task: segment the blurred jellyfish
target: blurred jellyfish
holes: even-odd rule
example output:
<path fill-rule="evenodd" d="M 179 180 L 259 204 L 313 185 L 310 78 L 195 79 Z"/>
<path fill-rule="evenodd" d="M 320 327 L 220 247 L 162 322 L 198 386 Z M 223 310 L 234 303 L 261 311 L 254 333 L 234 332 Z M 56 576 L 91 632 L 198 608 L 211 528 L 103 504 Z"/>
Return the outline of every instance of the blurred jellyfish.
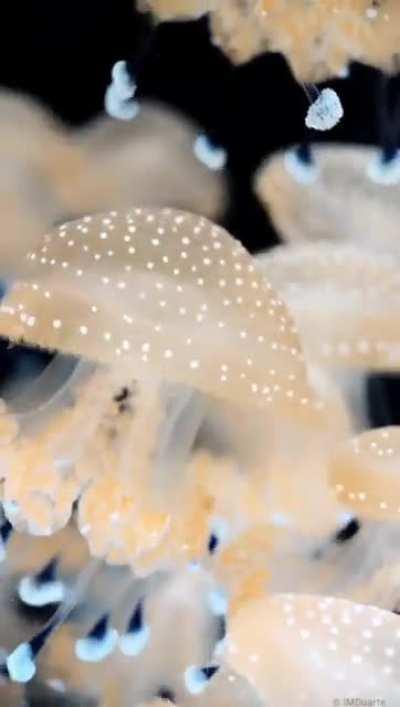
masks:
<path fill-rule="evenodd" d="M 111 208 L 126 208 L 137 203 L 147 206 L 167 206 L 185 209 L 214 218 L 223 212 L 226 198 L 226 184 L 221 170 L 225 162 L 213 151 L 209 163 L 201 162 L 193 153 L 193 145 L 197 137 L 196 126 L 179 114 L 165 107 L 143 102 L 139 114 L 133 122 L 117 121 L 102 117 L 76 134 L 76 141 L 86 158 L 86 170 L 81 176 L 79 187 L 83 192 L 88 189 L 95 194 L 95 210 L 102 211 Z"/>
<path fill-rule="evenodd" d="M 288 242 L 325 240 L 350 242 L 381 250 L 397 251 L 398 238 L 397 231 L 399 182 L 398 175 L 398 159 L 396 153 L 391 160 L 384 160 L 383 153 L 372 147 L 337 145 L 314 145 L 307 149 L 295 149 L 272 156 L 260 168 L 255 178 L 255 189 L 263 204 L 267 207 L 282 238 Z"/>

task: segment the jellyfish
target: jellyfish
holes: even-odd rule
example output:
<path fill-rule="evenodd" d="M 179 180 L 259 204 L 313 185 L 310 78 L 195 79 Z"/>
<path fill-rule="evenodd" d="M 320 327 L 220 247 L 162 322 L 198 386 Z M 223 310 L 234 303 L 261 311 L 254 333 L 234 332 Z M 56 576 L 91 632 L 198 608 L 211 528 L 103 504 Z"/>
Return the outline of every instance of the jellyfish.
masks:
<path fill-rule="evenodd" d="M 292 149 L 268 158 L 258 171 L 255 178 L 255 189 L 261 201 L 269 211 L 279 233 L 285 242 L 292 243 L 324 240 L 347 243 L 383 251 L 397 251 L 397 232 L 399 180 L 397 174 L 397 154 L 385 161 L 383 153 L 372 147 L 338 144 L 334 145 L 314 145 L 308 149 Z"/>
<path fill-rule="evenodd" d="M 131 204 L 139 203 L 144 206 L 173 207 L 201 214 L 214 219 L 223 212 L 226 199 L 226 186 L 223 174 L 209 169 L 194 155 L 194 145 L 200 130 L 185 117 L 161 105 L 143 102 L 139 114 L 135 120 L 127 122 L 101 117 L 73 134 L 75 142 L 86 158 L 85 167 L 76 186 L 82 193 L 89 189 L 95 202 L 94 206 L 88 201 L 87 211 L 100 212 L 109 209 L 129 208 Z"/>

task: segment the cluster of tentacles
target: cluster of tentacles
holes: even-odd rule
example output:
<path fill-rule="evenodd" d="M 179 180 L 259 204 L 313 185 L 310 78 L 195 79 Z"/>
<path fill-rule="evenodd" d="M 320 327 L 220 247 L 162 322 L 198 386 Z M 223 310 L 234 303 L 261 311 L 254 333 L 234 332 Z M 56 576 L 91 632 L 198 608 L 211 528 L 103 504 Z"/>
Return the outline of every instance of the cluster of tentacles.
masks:
<path fill-rule="evenodd" d="M 26 623 L 1 634 L 3 686 L 10 704 L 20 704 L 21 690 L 41 705 L 66 691 L 81 704 L 126 705 L 168 701 L 183 705 L 258 705 L 319 707 L 340 698 L 379 699 L 394 707 L 400 699 L 400 622 L 394 611 L 399 599 L 400 483 L 397 472 L 400 432 L 396 427 L 362 432 L 363 414 L 356 383 L 366 368 L 398 369 L 400 339 L 396 330 L 399 275 L 397 249 L 386 255 L 372 244 L 360 251 L 351 243 L 290 244 L 255 259 L 224 230 L 202 217 L 168 209 L 133 208 L 65 223 L 46 235 L 27 257 L 0 306 L 0 334 L 12 341 L 56 352 L 51 364 L 30 390 L 17 392 L 3 406 L 0 422 L 0 453 L 4 520 L 1 530 L 5 590 L 3 602 L 17 595 L 21 611 L 42 612 L 42 624 L 32 638 Z"/>

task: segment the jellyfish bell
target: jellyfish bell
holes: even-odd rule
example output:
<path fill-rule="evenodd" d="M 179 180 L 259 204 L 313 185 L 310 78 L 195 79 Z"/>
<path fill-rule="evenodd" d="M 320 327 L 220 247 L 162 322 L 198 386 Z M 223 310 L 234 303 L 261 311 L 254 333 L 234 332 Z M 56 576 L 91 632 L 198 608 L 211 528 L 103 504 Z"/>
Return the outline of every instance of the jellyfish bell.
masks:
<path fill-rule="evenodd" d="M 226 647 L 226 662 L 251 683 L 265 703 L 270 702 L 277 706 L 306 704 L 315 707 L 334 700 L 343 690 L 363 701 L 374 698 L 378 694 L 382 699 L 395 704 L 399 697 L 399 666 L 396 658 L 399 649 L 400 625 L 399 618 L 392 613 L 372 607 L 330 597 L 284 594 L 264 598 L 247 604 L 231 617 Z M 282 680 L 282 675 L 290 674 L 291 680 Z"/>
<path fill-rule="evenodd" d="M 371 165 L 375 165 L 379 156 L 377 148 L 363 146 L 329 145 L 316 144 L 305 156 L 302 151 L 292 149 L 268 158 L 258 171 L 255 178 L 255 190 L 261 201 L 269 211 L 276 227 L 284 241 L 291 243 L 326 240 L 333 242 L 343 242 L 384 251 L 388 249 L 397 251 L 397 231 L 399 180 L 394 179 L 386 184 L 370 177 Z"/>
<path fill-rule="evenodd" d="M 199 130 L 186 117 L 163 106 L 142 101 L 140 112 L 132 122 L 122 122 L 103 117 L 75 133 L 75 141 L 86 157 L 86 171 L 81 174 L 80 188 L 83 193 L 88 189 L 94 194 L 94 213 L 111 209 L 127 208 L 134 203 L 152 207 L 175 207 L 214 218 L 223 211 L 226 198 L 226 187 L 223 174 L 210 170 L 195 157 L 192 148 Z"/>

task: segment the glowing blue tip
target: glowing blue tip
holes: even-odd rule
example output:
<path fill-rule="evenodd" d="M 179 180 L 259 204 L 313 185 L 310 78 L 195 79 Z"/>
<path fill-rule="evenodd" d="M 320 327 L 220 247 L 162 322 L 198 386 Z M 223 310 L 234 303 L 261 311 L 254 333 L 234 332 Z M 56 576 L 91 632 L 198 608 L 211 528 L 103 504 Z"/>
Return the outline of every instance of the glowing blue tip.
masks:
<path fill-rule="evenodd" d="M 150 630 L 148 626 L 144 626 L 140 631 L 124 633 L 119 640 L 119 647 L 121 652 L 126 656 L 133 657 L 139 655 L 144 650 L 148 643 L 150 635 Z"/>
<path fill-rule="evenodd" d="M 227 158 L 226 150 L 221 147 L 214 146 L 208 137 L 204 134 L 200 134 L 195 140 L 193 147 L 194 153 L 198 160 L 204 164 L 209 169 L 213 171 L 221 171 L 226 166 Z"/>
<path fill-rule="evenodd" d="M 284 157 L 284 163 L 286 170 L 297 183 L 307 185 L 314 183 L 317 179 L 319 172 L 315 164 L 311 161 L 306 161 L 302 159 L 297 150 L 292 149 L 287 152 Z"/>
<path fill-rule="evenodd" d="M 186 687 L 189 693 L 193 695 L 198 695 L 202 693 L 206 687 L 209 681 L 218 670 L 219 666 L 211 666 L 203 667 L 191 666 L 185 671 L 184 678 Z"/>
<path fill-rule="evenodd" d="M 101 639 L 89 636 L 85 638 L 77 640 L 75 644 L 75 654 L 79 660 L 85 662 L 96 663 L 102 661 L 114 651 L 118 641 L 118 632 L 112 628 L 108 628 Z"/>
<path fill-rule="evenodd" d="M 33 578 L 28 576 L 21 579 L 18 588 L 18 595 L 22 602 L 29 606 L 36 607 L 43 607 L 49 604 L 58 603 L 62 602 L 65 597 L 65 585 L 60 581 L 51 581 L 40 584 Z"/>
<path fill-rule="evenodd" d="M 226 595 L 223 590 L 215 590 L 210 592 L 208 596 L 208 604 L 211 611 L 215 616 L 226 616 L 228 609 L 228 600 Z"/>
<path fill-rule="evenodd" d="M 27 683 L 33 678 L 36 672 L 36 666 L 33 657 L 32 649 L 29 643 L 22 643 L 7 657 L 6 664 L 10 679 L 15 682 L 22 683 Z"/>
<path fill-rule="evenodd" d="M 371 181 L 383 186 L 394 186 L 400 183 L 400 150 L 398 150 L 393 153 L 392 159 L 387 159 L 383 153 L 379 152 L 370 162 L 367 167 L 367 175 Z"/>

